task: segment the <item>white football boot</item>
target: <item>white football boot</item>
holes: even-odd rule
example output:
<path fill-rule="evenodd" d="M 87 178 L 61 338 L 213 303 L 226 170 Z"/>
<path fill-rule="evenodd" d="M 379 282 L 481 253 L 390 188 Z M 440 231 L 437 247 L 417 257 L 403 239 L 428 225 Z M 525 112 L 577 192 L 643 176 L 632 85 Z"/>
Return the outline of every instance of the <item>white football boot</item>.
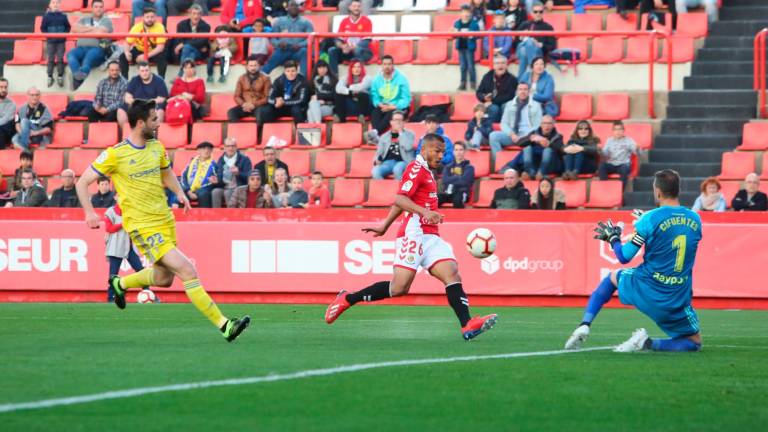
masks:
<path fill-rule="evenodd" d="M 641 328 L 636 330 L 635 330 L 630 338 L 621 344 L 614 348 L 614 352 L 627 353 L 637 352 L 645 350 L 646 341 L 650 338 L 645 328 Z"/>
<path fill-rule="evenodd" d="M 586 325 L 581 325 L 576 328 L 565 344 L 565 350 L 576 350 L 580 349 L 582 345 L 587 339 L 589 335 L 590 331 L 590 326 Z"/>

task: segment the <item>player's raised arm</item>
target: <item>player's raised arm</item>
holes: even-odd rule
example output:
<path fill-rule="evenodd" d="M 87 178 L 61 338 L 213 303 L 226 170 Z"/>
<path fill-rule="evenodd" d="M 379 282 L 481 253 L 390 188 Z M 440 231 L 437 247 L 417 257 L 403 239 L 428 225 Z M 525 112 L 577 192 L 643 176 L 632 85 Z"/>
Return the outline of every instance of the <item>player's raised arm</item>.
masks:
<path fill-rule="evenodd" d="M 394 205 L 404 211 L 420 215 L 424 219 L 426 223 L 433 224 L 442 223 L 444 216 L 441 214 L 430 209 L 428 209 L 418 205 L 407 196 L 400 194 L 396 195 L 396 196 Z"/>
<path fill-rule="evenodd" d="M 616 225 L 614 225 L 610 219 L 606 222 L 599 222 L 597 226 L 594 230 L 596 234 L 593 238 L 608 242 L 611 246 L 617 259 L 623 264 L 630 262 L 639 251 L 644 244 L 644 240 L 642 236 L 636 232 L 628 243 L 622 244 L 621 240 L 622 228 Z"/>
<path fill-rule="evenodd" d="M 191 209 L 191 205 L 179 182 L 177 178 L 170 167 L 168 167 L 161 170 L 163 185 L 172 191 L 176 196 L 180 204 L 183 208 L 185 213 Z"/>
<path fill-rule="evenodd" d="M 99 178 L 99 174 L 93 169 L 89 167 L 80 177 L 76 184 L 76 192 L 79 200 L 85 213 L 85 221 L 89 228 L 98 229 L 100 224 L 101 218 L 97 215 L 91 202 L 88 190 L 89 185 Z"/>

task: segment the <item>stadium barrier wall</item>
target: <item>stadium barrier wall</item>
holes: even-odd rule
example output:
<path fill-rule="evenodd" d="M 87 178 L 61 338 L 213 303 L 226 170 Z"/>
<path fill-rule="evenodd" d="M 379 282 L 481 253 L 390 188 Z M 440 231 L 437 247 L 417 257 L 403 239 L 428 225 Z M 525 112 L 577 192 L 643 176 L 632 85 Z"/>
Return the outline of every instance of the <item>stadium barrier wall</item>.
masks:
<path fill-rule="evenodd" d="M 197 210 L 185 215 L 177 212 L 178 247 L 195 261 L 204 284 L 221 301 L 248 302 L 327 302 L 339 289 L 356 290 L 376 281 L 390 279 L 395 250 L 396 225 L 381 239 L 362 233 L 361 228 L 379 222 L 386 214 L 386 210 L 341 209 L 323 210 Z M 592 238 L 595 222 L 609 218 L 625 223 L 625 241 L 632 235 L 630 212 L 590 211 L 506 211 L 502 210 L 445 210 L 446 222 L 441 227 L 442 236 L 452 244 L 467 292 L 483 304 L 556 305 L 583 304 L 583 299 L 611 269 L 622 268 L 607 245 Z M 5 209 L 0 212 L 0 301 L 103 301 L 108 270 L 104 252 L 104 231 L 86 229 L 81 210 L 59 209 Z M 699 305 L 711 307 L 768 308 L 768 281 L 759 274 L 768 259 L 768 253 L 759 246 L 768 242 L 768 214 L 704 214 L 704 238 L 700 245 L 694 275 L 694 294 Z M 494 257 L 484 260 L 474 259 L 465 249 L 466 234 L 480 226 L 493 230 L 499 243 Z M 421 270 L 412 289 L 413 297 L 398 302 L 421 304 L 445 304 L 443 286 Z M 186 301 L 180 282 L 171 288 L 157 291 L 165 301 Z M 637 266 L 642 259 L 637 256 L 629 266 Z"/>

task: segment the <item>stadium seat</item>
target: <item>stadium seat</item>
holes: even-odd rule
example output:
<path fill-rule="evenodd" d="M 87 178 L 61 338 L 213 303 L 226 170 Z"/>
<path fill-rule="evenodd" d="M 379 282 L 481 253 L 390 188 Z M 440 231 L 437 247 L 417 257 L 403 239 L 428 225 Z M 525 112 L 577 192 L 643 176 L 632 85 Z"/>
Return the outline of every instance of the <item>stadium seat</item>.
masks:
<path fill-rule="evenodd" d="M 649 123 L 624 123 L 625 129 L 625 134 L 633 139 L 637 144 L 639 149 L 648 150 L 652 148 L 653 138 L 653 126 Z"/>
<path fill-rule="evenodd" d="M 441 14 L 433 16 L 433 23 L 432 27 L 434 32 L 446 32 L 453 31 L 455 22 L 460 16 L 456 14 Z"/>
<path fill-rule="evenodd" d="M 426 133 L 426 127 L 425 123 L 421 122 L 407 122 L 404 124 L 404 128 L 414 133 L 417 141 L 423 137 Z"/>
<path fill-rule="evenodd" d="M 680 63 L 693 62 L 695 53 L 694 39 L 690 37 L 675 36 L 671 38 L 672 52 L 672 63 Z M 667 41 L 660 41 L 662 55 L 658 61 L 662 63 L 667 62 L 668 56 Z"/>
<path fill-rule="evenodd" d="M 449 104 L 451 103 L 449 95 L 444 93 L 436 94 L 431 94 L 427 93 L 420 96 L 419 105 L 422 106 L 431 106 Z"/>
<path fill-rule="evenodd" d="M 599 147 L 602 148 L 606 141 L 608 137 L 612 136 L 612 123 L 591 122 L 591 126 L 593 130 L 594 135 L 600 139 Z"/>
<path fill-rule="evenodd" d="M 755 154 L 751 152 L 724 152 L 722 155 L 722 170 L 718 178 L 723 179 L 743 180 L 749 173 L 753 173 L 756 169 L 755 162 Z"/>
<path fill-rule="evenodd" d="M 401 16 L 400 21 L 400 33 L 423 33 L 431 31 L 431 15 L 427 14 L 406 14 Z"/>
<path fill-rule="evenodd" d="M 377 13 L 368 16 L 372 23 L 372 29 L 374 34 L 389 33 L 397 33 L 396 26 L 396 15 L 381 14 Z M 382 10 L 378 8 L 377 12 Z"/>
<path fill-rule="evenodd" d="M 591 56 L 587 59 L 587 63 L 594 64 L 610 64 L 620 62 L 624 56 L 624 39 L 621 37 L 613 36 L 593 37 L 592 44 Z"/>
<path fill-rule="evenodd" d="M 324 14 L 302 14 L 302 16 L 311 22 L 315 33 L 327 33 L 329 30 L 328 15 Z"/>
<path fill-rule="evenodd" d="M 376 152 L 371 150 L 361 150 L 359 151 L 355 151 L 351 153 L 350 165 L 350 169 L 346 176 L 346 177 L 357 178 L 370 178 L 373 165 L 373 161 Z"/>
<path fill-rule="evenodd" d="M 197 154 L 196 150 L 190 150 L 180 149 L 175 151 L 172 158 L 173 171 L 175 175 L 180 176 L 188 164 Z"/>
<path fill-rule="evenodd" d="M 585 205 L 587 197 L 587 182 L 583 180 L 578 180 L 574 181 L 558 181 L 555 187 L 563 192 L 566 198 L 566 208 L 577 208 Z"/>
<path fill-rule="evenodd" d="M 436 65 L 445 63 L 448 59 L 448 43 L 445 39 L 440 38 L 436 39 L 421 39 L 418 44 L 418 49 L 415 60 L 411 63 L 422 65 Z"/>
<path fill-rule="evenodd" d="M 514 159 L 520 152 L 519 150 L 507 150 L 496 153 L 496 154 L 493 172 L 491 173 L 491 177 L 498 178 L 503 177 L 503 174 L 498 171 L 503 168 L 506 164 Z"/>
<path fill-rule="evenodd" d="M 741 187 L 741 181 L 720 181 L 721 187 L 720 191 L 725 199 L 727 207 L 731 209 L 731 203 L 736 194 Z"/>
<path fill-rule="evenodd" d="M 409 40 L 384 40 L 383 55 L 388 55 L 392 56 L 395 65 L 411 63 L 413 59 L 413 41 Z"/>
<path fill-rule="evenodd" d="M 310 153 L 303 151 L 284 150 L 279 153 L 278 158 L 288 165 L 290 174 L 293 175 L 302 175 L 302 176 L 310 174 Z"/>
<path fill-rule="evenodd" d="M 264 147 L 272 136 L 285 141 L 289 146 L 293 141 L 293 123 L 264 123 L 262 131 L 261 142 L 258 147 Z"/>
<path fill-rule="evenodd" d="M 473 117 L 473 109 L 479 102 L 474 92 L 470 93 L 455 93 L 453 101 L 453 113 L 450 118 L 453 121 L 467 121 Z"/>
<path fill-rule="evenodd" d="M 416 0 L 416 3 L 411 10 L 414 11 L 436 11 L 445 9 L 446 5 L 446 0 Z"/>
<path fill-rule="evenodd" d="M 325 151 L 320 151 L 316 153 L 315 163 L 313 171 L 319 171 L 327 178 L 338 177 L 343 176 L 346 171 L 346 151 Z"/>
<path fill-rule="evenodd" d="M 41 102 L 46 105 L 49 109 L 54 118 L 54 119 L 58 119 L 61 112 L 65 110 L 68 103 L 68 95 L 63 93 L 42 93 L 41 98 Z"/>
<path fill-rule="evenodd" d="M 589 201 L 585 203 L 584 207 L 589 208 L 614 208 L 622 206 L 623 196 L 623 190 L 621 181 L 611 180 L 599 181 L 601 180 L 592 180 L 590 186 Z"/>
<path fill-rule="evenodd" d="M 649 63 L 649 37 L 645 36 L 638 36 L 636 37 L 632 37 L 627 40 L 627 53 L 625 57 L 622 61 L 624 63 L 636 64 L 637 63 Z M 654 43 L 653 52 L 654 60 L 659 59 L 658 50 L 658 41 Z"/>
<path fill-rule="evenodd" d="M 555 32 L 567 32 L 567 21 L 568 15 L 564 14 L 546 13 L 544 16 L 543 20 L 548 23 L 552 26 Z"/>
<path fill-rule="evenodd" d="M 102 123 L 89 123 L 88 128 L 88 136 L 87 143 L 81 146 L 83 148 L 106 148 L 116 144 L 118 137 L 118 127 L 117 123 L 111 122 L 104 122 Z"/>
<path fill-rule="evenodd" d="M 582 59 L 587 58 L 588 54 L 588 42 L 586 37 L 580 37 L 561 37 L 557 39 L 557 48 L 560 49 L 566 48 L 579 50 Z"/>
<path fill-rule="evenodd" d="M 215 123 L 195 122 L 192 127 L 192 134 L 190 147 L 193 148 L 203 141 L 211 142 L 216 147 L 222 147 L 222 127 L 221 123 Z"/>
<path fill-rule="evenodd" d="M 16 104 L 17 108 L 17 109 L 28 101 L 28 97 L 26 93 L 9 93 L 8 97 Z"/>
<path fill-rule="evenodd" d="M 592 117 L 592 95 L 590 94 L 569 93 L 563 95 L 560 102 L 561 112 L 557 119 L 567 121 L 578 121 L 588 119 Z"/>
<path fill-rule="evenodd" d="M 334 182 L 333 197 L 331 203 L 333 207 L 351 207 L 359 205 L 364 201 L 364 184 L 362 179 L 358 179 L 336 178 Z"/>
<path fill-rule="evenodd" d="M 627 19 L 622 18 L 618 13 L 612 13 L 607 15 L 606 22 L 606 31 L 613 32 L 635 32 L 637 24 L 637 15 L 634 13 L 627 15 Z"/>
<path fill-rule="evenodd" d="M 490 152 L 486 151 L 477 151 L 467 150 L 465 153 L 465 158 L 470 161 L 470 164 L 474 167 L 475 173 L 475 179 L 479 178 L 486 177 L 490 174 Z"/>
<path fill-rule="evenodd" d="M 707 15 L 703 13 L 678 13 L 677 30 L 677 35 L 683 36 L 687 36 L 695 38 L 701 38 L 706 36 L 708 32 L 708 24 Z"/>
<path fill-rule="evenodd" d="M 60 122 L 54 124 L 53 139 L 51 143 L 46 147 L 56 149 L 71 148 L 78 147 L 82 144 L 83 138 L 83 123 L 77 122 Z"/>
<path fill-rule="evenodd" d="M 593 116 L 593 120 L 611 121 L 628 119 L 630 112 L 629 99 L 629 95 L 625 93 L 603 93 L 597 95 L 597 106 L 595 115 Z"/>
<path fill-rule="evenodd" d="M 43 41 L 39 40 L 15 40 L 14 43 L 13 54 L 13 58 L 5 64 L 12 65 L 28 65 L 39 64 L 43 59 Z"/>
<path fill-rule="evenodd" d="M 54 149 L 41 149 L 34 152 L 34 158 L 33 167 L 38 176 L 43 176 L 59 175 L 64 168 L 64 153 L 62 150 Z M 16 160 L 16 167 L 18 167 L 18 157 Z"/>
<path fill-rule="evenodd" d="M 213 93 L 211 96 L 210 112 L 208 116 L 203 119 L 207 121 L 225 121 L 228 119 L 227 114 L 228 110 L 236 105 L 232 93 Z M 246 121 L 247 118 L 240 120 Z"/>
<path fill-rule="evenodd" d="M 499 180 L 482 180 L 480 183 L 478 197 L 477 201 L 473 205 L 473 207 L 490 207 L 493 196 L 495 191 L 503 186 L 503 181 Z"/>
<path fill-rule="evenodd" d="M 395 196 L 398 190 L 399 181 L 391 179 L 373 179 L 368 182 L 368 199 L 361 204 L 366 207 L 384 207 L 391 206 L 394 202 Z"/>
<path fill-rule="evenodd" d="M 60 0 L 60 11 L 65 12 L 78 12 L 82 9 L 83 4 L 82 0 Z"/>
<path fill-rule="evenodd" d="M 573 32 L 601 32 L 603 28 L 603 19 L 601 14 L 594 14 L 585 13 L 581 14 L 571 14 L 571 21 L 570 30 Z"/>
<path fill-rule="evenodd" d="M 465 123 L 461 123 L 454 122 L 452 123 L 444 123 L 441 125 L 443 129 L 445 135 L 454 143 L 458 141 L 464 141 L 464 136 L 467 127 Z"/>
<path fill-rule="evenodd" d="M 166 123 L 161 123 L 158 132 L 158 138 L 162 143 L 166 149 L 173 149 L 186 147 L 188 143 L 187 136 L 187 124 L 177 126 L 173 126 Z"/>
<path fill-rule="evenodd" d="M 413 6 L 412 0 L 383 0 L 382 4 L 377 9 L 377 11 L 382 12 L 400 12 L 408 10 Z"/>
<path fill-rule="evenodd" d="M 253 122 L 244 122 L 242 123 L 229 123 L 227 126 L 227 138 L 232 137 L 236 140 L 236 144 L 239 149 L 243 149 L 255 147 L 257 142 L 257 124 Z"/>
<path fill-rule="evenodd" d="M 112 23 L 113 25 L 114 33 L 128 33 L 131 27 L 130 20 L 130 14 L 127 15 L 111 16 Z"/>
<path fill-rule="evenodd" d="M 749 122 L 744 124 L 743 131 L 743 136 L 741 145 L 737 148 L 740 150 L 768 150 L 768 122 Z"/>
<path fill-rule="evenodd" d="M 345 123 L 333 123 L 331 131 L 331 143 L 327 148 L 343 149 L 356 148 L 362 145 L 363 124 L 356 122 L 349 122 Z"/>
<path fill-rule="evenodd" d="M 0 149 L 0 173 L 6 177 L 14 175 L 15 171 L 20 165 L 19 157 L 21 153 L 21 149 Z"/>
<path fill-rule="evenodd" d="M 68 168 L 74 170 L 77 176 L 82 175 L 99 155 L 101 151 L 93 149 L 84 149 L 80 150 L 70 150 L 68 156 Z"/>
<path fill-rule="evenodd" d="M 574 131 L 577 123 L 571 122 L 557 122 L 555 126 L 557 130 L 563 137 L 564 144 L 567 143 Z"/>
<path fill-rule="evenodd" d="M 762 168 L 761 179 L 768 179 L 768 152 L 764 152 L 762 158 Z M 768 193 L 764 189 L 767 184 L 768 186 L 768 183 L 762 183 L 760 187 L 760 190 L 765 192 Z"/>

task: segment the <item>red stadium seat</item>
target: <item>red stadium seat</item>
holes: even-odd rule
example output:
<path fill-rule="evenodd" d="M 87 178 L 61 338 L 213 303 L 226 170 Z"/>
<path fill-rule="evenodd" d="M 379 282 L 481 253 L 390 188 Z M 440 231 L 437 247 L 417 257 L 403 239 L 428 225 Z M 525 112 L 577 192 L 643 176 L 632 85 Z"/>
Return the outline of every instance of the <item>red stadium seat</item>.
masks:
<path fill-rule="evenodd" d="M 621 181 L 611 180 L 602 181 L 598 180 L 592 180 L 590 186 L 589 201 L 585 203 L 584 207 L 589 208 L 612 208 L 621 207 L 623 200 L 623 190 Z"/>
<path fill-rule="evenodd" d="M 431 106 L 449 104 L 451 103 L 449 94 L 422 94 L 420 98 L 419 106 Z"/>
<path fill-rule="evenodd" d="M 334 180 L 333 197 L 331 203 L 333 207 L 352 207 L 361 204 L 364 200 L 364 184 L 362 179 L 356 179 L 338 178 Z"/>
<path fill-rule="evenodd" d="M 293 141 L 293 123 L 265 123 L 262 132 L 260 147 L 264 147 L 272 136 L 285 141 L 289 146 Z"/>
<path fill-rule="evenodd" d="M 639 63 L 649 63 L 649 48 L 650 38 L 646 36 L 630 37 L 627 42 L 627 53 L 625 57 L 622 61 L 624 63 L 628 63 L 632 64 Z M 658 50 L 658 42 L 654 42 L 653 51 L 654 60 L 659 59 Z"/>
<path fill-rule="evenodd" d="M 432 32 L 446 32 L 453 31 L 455 22 L 459 19 L 459 15 L 455 14 L 441 14 L 437 15 L 433 15 L 432 26 Z"/>
<path fill-rule="evenodd" d="M 107 122 L 102 123 L 90 123 L 88 127 L 88 140 L 87 144 L 80 146 L 83 148 L 106 148 L 114 145 L 117 143 L 118 135 L 118 127 L 117 123 Z"/>
<path fill-rule="evenodd" d="M 606 24 L 606 31 L 613 32 L 635 32 L 637 23 L 637 17 L 634 13 L 627 15 L 627 19 L 622 18 L 618 13 L 612 13 L 607 15 Z"/>
<path fill-rule="evenodd" d="M 346 151 L 317 151 L 315 160 L 314 171 L 320 171 L 325 178 L 339 177 L 344 175 L 346 171 Z"/>
<path fill-rule="evenodd" d="M 706 13 L 678 13 L 677 30 L 677 34 L 683 36 L 687 36 L 695 38 L 701 38 L 706 36 L 708 32 L 708 21 Z"/>
<path fill-rule="evenodd" d="M 488 176 L 490 173 L 490 152 L 486 151 L 477 151 L 467 150 L 465 153 L 465 158 L 470 161 L 470 164 L 474 167 L 475 173 L 475 178 L 480 178 Z"/>
<path fill-rule="evenodd" d="M 724 152 L 722 155 L 722 171 L 718 178 L 723 179 L 743 180 L 748 174 L 755 172 L 755 154 L 751 152 Z"/>
<path fill-rule="evenodd" d="M 21 149 L 9 149 L 1 150 L 0 148 L 0 173 L 6 177 L 14 175 L 15 171 L 20 165 L 19 157 L 21 153 Z"/>
<path fill-rule="evenodd" d="M 768 150 L 768 122 L 749 122 L 744 124 L 742 144 L 737 148 L 740 150 Z"/>
<path fill-rule="evenodd" d="M 586 181 L 580 180 L 574 181 L 561 181 L 557 183 L 555 187 L 563 192 L 566 198 L 566 208 L 577 208 L 585 205 L 587 196 L 587 185 Z"/>
<path fill-rule="evenodd" d="M 302 175 L 302 176 L 310 174 L 310 153 L 302 151 L 282 150 L 278 155 L 279 159 L 288 165 L 290 174 L 293 175 Z"/>
<path fill-rule="evenodd" d="M 51 113 L 55 119 L 59 119 L 59 113 L 65 110 L 68 103 L 68 95 L 63 93 L 42 93 L 41 102 L 46 105 Z"/>
<path fill-rule="evenodd" d="M 128 33 L 131 26 L 130 13 L 125 15 L 114 16 L 110 17 L 113 25 L 114 33 Z"/>
<path fill-rule="evenodd" d="M 15 103 L 17 107 L 18 112 L 18 108 L 27 103 L 28 99 L 28 97 L 26 93 L 9 93 L 9 98 Z"/>
<path fill-rule="evenodd" d="M 681 63 L 692 62 L 694 59 L 695 50 L 694 45 L 694 39 L 690 37 L 680 37 L 676 36 L 671 38 L 672 50 L 672 63 Z M 665 41 L 660 41 L 662 54 L 659 60 L 662 63 L 667 62 L 668 57 L 667 42 Z"/>
<path fill-rule="evenodd" d="M 491 177 L 498 178 L 503 177 L 503 173 L 499 172 L 506 164 L 514 159 L 520 152 L 519 150 L 508 150 L 496 153 L 494 168 L 493 172 L 491 173 Z"/>
<path fill-rule="evenodd" d="M 245 122 L 243 123 L 229 123 L 227 126 L 227 138 L 232 137 L 236 140 L 236 144 L 239 149 L 251 148 L 256 146 L 257 140 L 257 124 L 253 122 Z"/>
<path fill-rule="evenodd" d="M 399 182 L 397 180 L 389 179 L 373 179 L 368 182 L 368 199 L 362 205 L 366 207 L 384 207 L 391 206 L 394 202 L 398 189 Z"/>
<path fill-rule="evenodd" d="M 647 150 L 652 148 L 653 136 L 653 129 L 651 123 L 625 123 L 625 134 L 633 139 L 641 150 Z"/>
<path fill-rule="evenodd" d="M 228 110 L 236 105 L 232 93 L 213 93 L 211 97 L 210 114 L 203 120 L 210 121 L 225 121 L 228 119 L 227 114 Z M 245 122 L 248 118 L 240 120 Z"/>
<path fill-rule="evenodd" d="M 412 62 L 413 64 L 428 65 L 444 64 L 448 59 L 448 42 L 444 39 L 423 39 L 419 41 L 416 59 Z"/>
<path fill-rule="evenodd" d="M 426 134 L 426 127 L 425 123 L 421 122 L 406 122 L 404 125 L 404 129 L 408 130 L 414 133 L 416 140 L 417 145 L 419 140 Z"/>
<path fill-rule="evenodd" d="M 35 151 L 34 158 L 33 167 L 38 176 L 44 176 L 59 175 L 64 168 L 64 154 L 62 150 L 50 149 L 42 149 Z"/>
<path fill-rule="evenodd" d="M 351 152 L 350 169 L 346 176 L 346 177 L 359 178 L 370 178 L 373 165 L 373 161 L 376 152 L 369 150 L 363 150 Z"/>
<path fill-rule="evenodd" d="M 187 136 L 187 124 L 177 126 L 173 126 L 166 123 L 161 123 L 158 132 L 158 139 L 163 144 L 166 149 L 173 149 L 186 147 L 188 143 Z"/>
<path fill-rule="evenodd" d="M 43 42 L 39 40 L 14 40 L 13 58 L 5 64 L 12 65 L 31 65 L 40 63 L 43 59 Z"/>
<path fill-rule="evenodd" d="M 581 14 L 571 14 L 571 32 L 600 32 L 603 28 L 603 19 L 601 14 L 594 14 L 585 13 Z"/>
<path fill-rule="evenodd" d="M 622 37 L 610 36 L 605 36 L 601 37 L 597 37 L 592 40 L 592 48 L 591 55 L 587 61 L 587 63 L 594 64 L 610 64 L 620 62 L 624 56 L 624 40 Z"/>
<path fill-rule="evenodd" d="M 582 58 L 586 58 L 588 51 L 588 43 L 586 37 L 561 37 L 557 39 L 557 45 L 558 49 L 568 48 L 572 49 L 576 49 L 580 51 Z"/>
<path fill-rule="evenodd" d="M 329 20 L 328 22 L 329 15 L 325 14 L 303 14 L 302 17 L 306 18 L 312 23 L 314 32 L 317 33 L 327 33 L 329 30 Z"/>
<path fill-rule="evenodd" d="M 222 147 L 222 125 L 219 123 L 213 123 L 195 122 L 192 127 L 192 134 L 190 146 L 192 148 L 196 147 L 196 145 L 204 141 L 211 142 L 216 147 Z"/>
<path fill-rule="evenodd" d="M 188 150 L 180 149 L 175 151 L 172 159 L 173 171 L 175 175 L 180 176 L 183 172 L 186 167 L 189 163 L 197 154 L 197 150 Z"/>
<path fill-rule="evenodd" d="M 762 158 L 762 168 L 761 179 L 768 179 L 768 152 L 764 152 Z M 761 184 L 760 190 L 763 190 L 766 185 L 764 182 L 763 184 Z"/>
<path fill-rule="evenodd" d="M 600 139 L 599 147 L 602 148 L 604 145 L 608 137 L 612 136 L 612 123 L 591 122 L 591 126 L 593 130 L 594 135 Z"/>
<path fill-rule="evenodd" d="M 412 62 L 413 58 L 413 41 L 409 40 L 385 40 L 383 43 L 383 52 L 382 57 L 385 55 L 391 55 L 395 64 L 407 64 Z"/>
<path fill-rule="evenodd" d="M 721 192 L 726 202 L 727 207 L 731 209 L 731 203 L 736 194 L 741 187 L 741 182 L 737 181 L 720 181 L 721 187 L 720 192 Z"/>
<path fill-rule="evenodd" d="M 563 137 L 564 144 L 566 144 L 570 138 L 574 131 L 577 123 L 571 122 L 556 122 L 556 129 Z"/>
<path fill-rule="evenodd" d="M 99 155 L 101 153 L 99 150 L 91 149 L 85 149 L 81 150 L 73 150 L 69 151 L 68 160 L 68 168 L 73 169 L 78 176 L 82 175 Z"/>
<path fill-rule="evenodd" d="M 490 207 L 493 196 L 495 191 L 503 186 L 503 181 L 499 180 L 482 180 L 480 183 L 478 197 L 477 201 L 473 205 L 473 207 Z"/>
<path fill-rule="evenodd" d="M 558 120 L 573 121 L 578 121 L 588 119 L 592 117 L 592 98 L 591 94 L 568 93 L 563 95 L 560 103 L 561 111 Z"/>
<path fill-rule="evenodd" d="M 467 121 L 473 117 L 473 109 L 479 102 L 476 97 L 475 93 L 458 93 L 454 95 L 453 106 L 453 115 L 449 118 L 453 121 Z"/>
<path fill-rule="evenodd" d="M 60 0 L 60 10 L 63 12 L 75 12 L 81 10 L 83 4 L 82 0 Z"/>
<path fill-rule="evenodd" d="M 552 26 L 555 32 L 567 32 L 567 22 L 568 14 L 545 13 L 543 20 L 548 23 Z"/>
<path fill-rule="evenodd" d="M 454 143 L 458 141 L 464 141 L 464 135 L 466 131 L 467 127 L 466 123 L 453 122 L 451 123 L 444 123 L 441 125 L 446 136 L 448 136 L 451 140 Z"/>
<path fill-rule="evenodd" d="M 78 147 L 82 144 L 83 138 L 83 123 L 77 122 L 62 122 L 54 124 L 53 138 L 52 143 L 46 147 L 56 149 L 71 148 Z"/>
<path fill-rule="evenodd" d="M 85 92 L 83 93 L 76 93 L 72 95 L 72 96 L 73 101 L 79 101 L 84 100 L 93 101 L 95 98 L 95 93 Z"/>
<path fill-rule="evenodd" d="M 342 149 L 355 148 L 360 147 L 362 143 L 363 127 L 361 123 L 355 122 L 350 122 L 346 123 L 333 123 L 331 131 L 331 143 L 328 148 Z"/>
<path fill-rule="evenodd" d="M 629 118 L 629 101 L 629 95 L 625 93 L 605 93 L 597 95 L 597 106 L 596 113 L 593 117 L 593 120 L 612 121 L 617 120 L 621 120 Z"/>

